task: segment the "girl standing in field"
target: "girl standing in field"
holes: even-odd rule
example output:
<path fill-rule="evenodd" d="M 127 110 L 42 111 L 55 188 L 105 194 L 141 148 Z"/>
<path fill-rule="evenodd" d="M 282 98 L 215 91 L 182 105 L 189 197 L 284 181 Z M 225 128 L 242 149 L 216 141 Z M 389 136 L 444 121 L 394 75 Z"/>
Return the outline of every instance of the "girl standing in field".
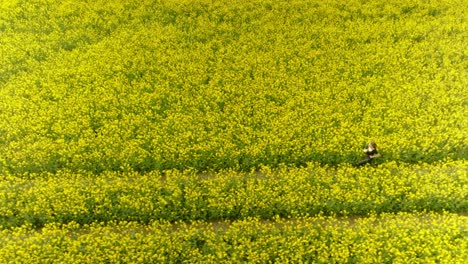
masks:
<path fill-rule="evenodd" d="M 356 165 L 361 166 L 372 161 L 375 158 L 379 157 L 380 155 L 377 150 L 377 146 L 375 142 L 373 141 L 371 141 L 363 151 L 367 156 L 367 158 L 361 161 Z"/>

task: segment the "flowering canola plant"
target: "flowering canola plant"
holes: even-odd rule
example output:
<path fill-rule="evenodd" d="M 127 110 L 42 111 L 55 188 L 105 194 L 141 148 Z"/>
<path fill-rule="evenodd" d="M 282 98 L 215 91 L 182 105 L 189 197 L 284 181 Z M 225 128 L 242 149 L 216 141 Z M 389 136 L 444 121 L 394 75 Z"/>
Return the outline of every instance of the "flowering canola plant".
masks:
<path fill-rule="evenodd" d="M 206 176 L 201 176 L 194 172 L 168 172 L 164 175 L 152 173 L 142 175 L 134 173 L 108 173 L 97 176 L 63 172 L 55 175 L 30 175 L 30 179 L 13 176 L 6 177 L 0 184 L 0 205 L 1 211 L 0 225 L 11 227 L 29 224 L 39 227 L 51 223 L 67 224 L 72 221 L 82 224 L 87 224 L 97 221 L 136 221 L 145 223 L 155 219 L 170 221 L 188 220 L 216 221 L 226 219 L 242 219 L 248 217 L 268 219 L 278 216 L 290 218 L 321 214 L 326 215 L 357 216 L 365 216 L 371 213 L 424 212 L 424 211 L 462 213 L 468 211 L 468 191 L 466 187 L 468 180 L 466 162 L 454 162 L 450 164 L 401 166 L 388 163 L 375 168 L 355 168 L 349 165 L 335 168 L 321 166 L 317 164 L 310 164 L 305 168 L 292 168 L 288 167 L 272 170 L 266 167 L 259 172 L 245 173 L 230 170 Z"/>
<path fill-rule="evenodd" d="M 265 263 L 269 262 L 320 263 L 382 263 L 386 262 L 399 263 L 417 262 L 430 263 L 463 263 L 468 256 L 466 249 L 468 242 L 466 231 L 468 227 L 467 217 L 451 214 L 416 214 L 400 213 L 396 215 L 369 216 L 363 219 L 341 218 L 332 218 L 320 216 L 300 218 L 293 221 L 278 218 L 268 222 L 263 222 L 256 218 L 252 218 L 230 222 L 226 221 L 214 223 L 202 222 L 182 223 L 172 223 L 156 221 L 143 225 L 133 222 L 113 222 L 102 224 L 80 225 L 74 222 L 65 225 L 47 224 L 39 233 L 29 226 L 1 231 L 0 242 L 0 262 L 11 262 L 27 260 L 35 262 L 86 263 L 94 262 L 119 263 L 145 263 L 149 262 L 168 263 L 179 262 L 202 263 Z"/>

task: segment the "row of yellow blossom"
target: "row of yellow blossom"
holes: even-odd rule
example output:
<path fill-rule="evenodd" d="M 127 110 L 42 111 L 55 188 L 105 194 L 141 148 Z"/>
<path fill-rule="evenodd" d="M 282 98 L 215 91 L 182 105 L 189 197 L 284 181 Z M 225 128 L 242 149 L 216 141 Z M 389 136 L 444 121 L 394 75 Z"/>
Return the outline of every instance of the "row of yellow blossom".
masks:
<path fill-rule="evenodd" d="M 467 190 L 468 178 L 466 162 L 447 162 L 438 164 L 404 165 L 389 163 L 374 168 L 370 167 L 356 168 L 349 165 L 342 165 L 336 168 L 310 164 L 304 168 L 284 168 L 272 170 L 265 166 L 260 172 L 244 173 L 229 171 L 203 175 L 192 172 L 167 171 L 164 175 L 157 173 L 142 174 L 132 173 L 104 173 L 98 176 L 65 172 L 42 175 L 5 176 L 0 183 L 0 226 L 9 227 L 30 224 L 37 227 L 50 223 L 67 223 L 72 221 L 83 224 L 95 222 L 118 221 L 136 221 L 145 223 L 155 219 L 174 221 L 241 219 L 248 217 L 270 219 L 276 215 L 283 217 L 294 217 L 323 214 L 330 215 L 366 215 L 370 213 L 400 212 L 443 211 L 462 213 L 468 211 Z"/>
<path fill-rule="evenodd" d="M 26 261 L 36 263 L 54 262 L 63 263 L 230 263 L 268 263 L 273 262 L 314 263 L 464 263 L 468 257 L 468 217 L 463 215 L 424 213 L 420 214 L 401 213 L 377 216 L 373 215 L 362 218 L 308 217 L 291 220 L 276 218 L 270 221 L 263 221 L 257 218 L 253 218 L 237 221 L 174 223 L 162 221 L 154 221 L 146 225 L 133 222 L 113 222 L 104 224 L 96 223 L 88 225 L 82 225 L 72 222 L 66 225 L 48 224 L 39 230 L 27 225 L 12 229 L 0 231 L 0 262 L 19 263 Z"/>

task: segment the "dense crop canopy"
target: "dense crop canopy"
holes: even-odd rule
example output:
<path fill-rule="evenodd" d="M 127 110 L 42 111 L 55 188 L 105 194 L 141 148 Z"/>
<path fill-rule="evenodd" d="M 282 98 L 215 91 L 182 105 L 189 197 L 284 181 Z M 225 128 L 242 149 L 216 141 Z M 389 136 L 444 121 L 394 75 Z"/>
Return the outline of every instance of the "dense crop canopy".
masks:
<path fill-rule="evenodd" d="M 422 161 L 430 162 L 449 157 L 460 160 L 467 157 L 467 102 L 466 21 L 462 1 L 427 1 L 421 4 L 410 1 L 372 1 L 363 5 L 357 1 L 222 1 L 215 4 L 201 1 L 66 1 L 37 0 L 14 4 L 2 4 L 0 15 L 0 97 L 1 163 L 3 171 L 18 172 L 55 171 L 64 168 L 96 171 L 132 169 L 142 171 L 192 167 L 199 170 L 230 168 L 249 169 L 260 165 L 301 164 L 311 161 L 326 163 L 354 162 L 359 159 L 360 149 L 370 139 L 376 140 L 384 153 L 383 160 Z"/>
<path fill-rule="evenodd" d="M 343 166 L 333 169 L 312 164 L 302 169 L 286 168 L 271 171 L 268 167 L 257 173 L 241 173 L 230 171 L 205 176 L 192 173 L 169 172 L 164 176 L 153 173 L 144 175 L 107 173 L 99 176 L 62 173 L 55 175 L 37 175 L 27 180 L 16 177 L 8 177 L 1 182 L 0 189 L 2 193 L 0 200 L 1 215 L 0 226 L 17 226 L 25 224 L 32 224 L 39 227 L 48 223 L 67 223 L 71 221 L 86 224 L 96 221 L 132 221 L 147 222 L 153 219 L 172 221 L 184 220 L 191 221 L 200 220 L 213 221 L 251 217 L 270 219 L 276 216 L 287 217 L 295 217 L 321 214 L 330 215 L 341 215 L 364 216 L 371 213 L 421 212 L 425 211 L 462 213 L 468 210 L 467 170 L 465 162 L 440 165 L 398 166 L 394 164 L 388 164 L 375 168 L 356 169 L 350 166 Z"/>
<path fill-rule="evenodd" d="M 379 217 L 373 216 L 363 219 L 316 217 L 303 218 L 292 221 L 277 219 L 267 222 L 254 218 L 236 222 L 204 223 L 200 222 L 171 224 L 166 222 L 153 222 L 147 226 L 130 222 L 84 225 L 73 223 L 66 225 L 48 225 L 40 232 L 36 232 L 27 226 L 11 230 L 5 230 L 0 233 L 0 261 L 5 262 L 23 261 L 46 262 L 53 260 L 62 263 L 145 263 L 149 262 L 168 263 L 267 263 L 272 262 L 317 263 L 406 263 L 415 261 L 427 263 L 463 263 L 467 258 L 467 217 L 449 214 L 438 215 L 398 214 Z"/>
<path fill-rule="evenodd" d="M 467 8 L 464 0 L 366 0 L 218 0 L 1 0 L 0 5 L 0 262 L 22 263 L 226 263 L 464 263 L 468 257 L 468 188 L 468 111 Z M 363 167 L 354 166 L 364 155 L 361 148 L 373 139 L 382 157 Z"/>

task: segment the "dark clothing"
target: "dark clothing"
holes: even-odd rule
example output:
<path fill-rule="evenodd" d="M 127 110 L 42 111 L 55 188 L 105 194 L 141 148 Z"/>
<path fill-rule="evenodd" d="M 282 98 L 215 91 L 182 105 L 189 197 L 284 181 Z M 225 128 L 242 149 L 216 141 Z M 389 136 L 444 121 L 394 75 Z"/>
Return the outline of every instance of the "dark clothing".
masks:
<path fill-rule="evenodd" d="M 378 151 L 375 149 L 374 149 L 371 151 L 370 152 L 367 148 L 365 154 L 369 157 L 367 158 L 371 158 L 371 156 L 378 154 Z"/>
<path fill-rule="evenodd" d="M 373 156 L 378 154 L 378 151 L 375 149 L 374 149 L 371 151 L 370 152 L 367 148 L 365 152 L 365 153 L 367 156 L 367 158 L 361 161 L 357 164 L 357 166 L 361 166 L 371 162 L 372 161 L 374 157 Z"/>

